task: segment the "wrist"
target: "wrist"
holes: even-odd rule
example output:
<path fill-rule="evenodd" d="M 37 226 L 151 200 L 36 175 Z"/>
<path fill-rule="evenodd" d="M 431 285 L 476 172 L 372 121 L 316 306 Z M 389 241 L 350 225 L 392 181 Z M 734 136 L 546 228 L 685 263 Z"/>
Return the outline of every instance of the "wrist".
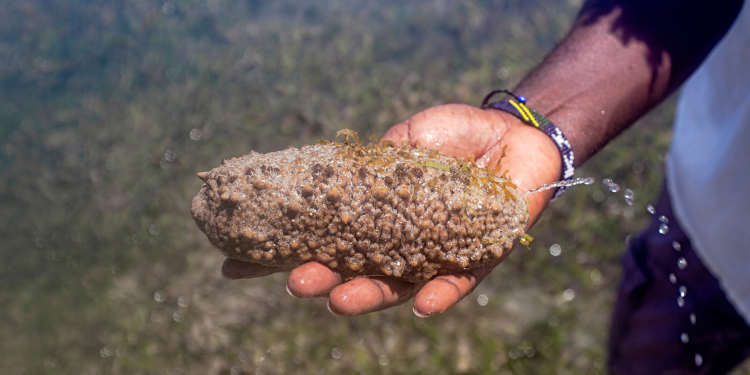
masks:
<path fill-rule="evenodd" d="M 509 179 L 525 191 L 560 180 L 562 175 L 562 158 L 554 141 L 546 134 L 538 129 L 526 125 L 519 119 L 509 113 L 498 111 L 487 111 L 501 118 L 508 130 L 500 147 L 507 145 L 506 153 L 507 157 L 502 160 L 503 170 L 508 169 Z M 529 227 L 533 226 L 554 195 L 556 190 L 552 189 L 533 194 L 527 197 L 528 201 L 530 218 Z"/>
<path fill-rule="evenodd" d="M 516 94 L 509 90 L 502 89 L 495 90 L 486 95 L 481 104 L 481 109 L 492 109 L 511 114 L 527 125 L 535 127 L 545 133 L 554 143 L 559 151 L 562 161 L 562 174 L 559 180 L 572 180 L 575 170 L 574 164 L 575 160 L 571 144 L 561 130 L 546 117 L 537 111 L 526 106 L 526 97 Z M 495 94 L 505 94 L 511 97 L 506 100 L 489 103 Z M 553 200 L 559 197 L 567 188 L 567 186 L 561 186 L 554 195 Z"/>

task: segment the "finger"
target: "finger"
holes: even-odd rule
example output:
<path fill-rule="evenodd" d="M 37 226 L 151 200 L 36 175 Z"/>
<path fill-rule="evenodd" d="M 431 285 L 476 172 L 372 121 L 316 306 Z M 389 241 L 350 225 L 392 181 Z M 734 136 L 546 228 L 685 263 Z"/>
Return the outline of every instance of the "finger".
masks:
<path fill-rule="evenodd" d="M 388 277 L 375 277 L 371 278 L 358 278 L 336 287 L 331 291 L 328 304 L 329 311 L 337 315 L 345 315 L 350 316 L 359 315 L 381 310 L 401 304 L 412 298 L 424 283 L 412 283 Z"/>
<path fill-rule="evenodd" d="M 388 129 L 382 137 L 382 139 L 385 139 L 393 141 L 400 145 L 401 141 L 405 140 L 409 141 L 409 128 L 410 120 L 407 120 L 392 127 Z"/>
<path fill-rule="evenodd" d="M 308 262 L 292 270 L 287 282 L 287 291 L 293 296 L 300 298 L 304 298 L 322 296 L 328 293 L 335 287 L 342 283 L 341 276 L 326 266 L 316 262 Z"/>
<path fill-rule="evenodd" d="M 422 317 L 428 317 L 438 313 L 445 312 L 473 291 L 476 286 L 500 261 L 496 261 L 492 264 L 471 271 L 448 275 L 439 276 L 427 283 L 418 293 L 415 298 L 413 308 L 415 315 Z"/>
<path fill-rule="evenodd" d="M 227 257 L 222 266 L 221 272 L 223 277 L 231 280 L 262 277 L 279 272 L 286 272 L 290 270 L 290 267 L 269 267 L 254 263 L 245 262 Z"/>

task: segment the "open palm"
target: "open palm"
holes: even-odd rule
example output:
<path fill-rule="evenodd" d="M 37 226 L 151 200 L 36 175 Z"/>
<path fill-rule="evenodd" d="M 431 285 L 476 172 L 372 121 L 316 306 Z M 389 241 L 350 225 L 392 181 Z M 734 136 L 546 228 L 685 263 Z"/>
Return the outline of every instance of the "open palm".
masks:
<path fill-rule="evenodd" d="M 544 133 L 522 123 L 510 114 L 493 110 L 484 110 L 466 105 L 450 104 L 430 108 L 389 129 L 382 138 L 400 142 L 405 139 L 411 144 L 440 149 L 442 153 L 459 157 L 474 156 L 479 166 L 494 166 L 502 154 L 503 147 L 507 146 L 506 156 L 502 161 L 503 169 L 508 169 L 510 178 L 524 191 L 555 180 L 560 176 L 561 161 L 555 145 Z M 414 297 L 414 312 L 419 316 L 428 316 L 445 311 L 471 292 L 475 287 L 501 260 L 497 260 L 491 264 L 481 268 L 455 274 L 439 276 L 425 283 L 411 283 L 389 277 L 359 278 L 343 283 L 340 275 L 326 266 L 315 262 L 307 263 L 292 270 L 287 283 L 288 292 L 297 297 L 329 296 L 328 306 L 332 313 L 343 315 L 358 315 L 380 310 L 403 303 Z M 227 259 L 222 270 L 224 276 L 233 279 L 263 276 L 283 270 Z M 549 200 L 552 193 L 548 191 L 529 196 L 530 226 L 534 223 Z"/>

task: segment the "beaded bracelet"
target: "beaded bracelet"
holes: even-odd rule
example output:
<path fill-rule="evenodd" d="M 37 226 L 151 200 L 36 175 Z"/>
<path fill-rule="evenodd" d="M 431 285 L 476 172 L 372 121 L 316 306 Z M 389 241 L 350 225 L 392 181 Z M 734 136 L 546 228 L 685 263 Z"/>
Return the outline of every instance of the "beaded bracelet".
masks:
<path fill-rule="evenodd" d="M 560 153 L 562 160 L 562 167 L 563 171 L 562 176 L 562 180 L 572 180 L 575 171 L 574 164 L 574 155 L 571 146 L 569 142 L 561 130 L 548 119 L 536 111 L 525 106 L 526 97 L 518 95 L 509 90 L 501 89 L 490 92 L 484 99 L 481 105 L 482 109 L 491 108 L 507 112 L 522 120 L 525 124 L 534 126 L 542 131 L 550 137 L 556 145 Z M 516 100 L 508 100 L 500 102 L 487 103 L 492 96 L 499 93 L 505 93 L 513 96 Z M 567 188 L 567 186 L 560 186 L 551 200 L 557 199 Z"/>

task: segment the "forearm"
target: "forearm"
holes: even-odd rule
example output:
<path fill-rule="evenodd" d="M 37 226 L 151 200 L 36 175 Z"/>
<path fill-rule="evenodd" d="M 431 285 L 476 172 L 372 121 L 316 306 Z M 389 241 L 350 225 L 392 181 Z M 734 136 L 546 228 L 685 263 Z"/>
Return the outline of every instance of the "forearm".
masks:
<path fill-rule="evenodd" d="M 573 29 L 565 39 L 515 90 L 528 98 L 528 106 L 544 114 L 562 129 L 571 142 L 578 166 L 646 112 L 666 98 L 691 74 L 728 29 L 739 11 L 742 1 L 716 3 L 663 1 L 647 4 L 636 1 L 597 1 L 587 2 Z M 697 17 L 705 22 L 694 22 Z"/>

